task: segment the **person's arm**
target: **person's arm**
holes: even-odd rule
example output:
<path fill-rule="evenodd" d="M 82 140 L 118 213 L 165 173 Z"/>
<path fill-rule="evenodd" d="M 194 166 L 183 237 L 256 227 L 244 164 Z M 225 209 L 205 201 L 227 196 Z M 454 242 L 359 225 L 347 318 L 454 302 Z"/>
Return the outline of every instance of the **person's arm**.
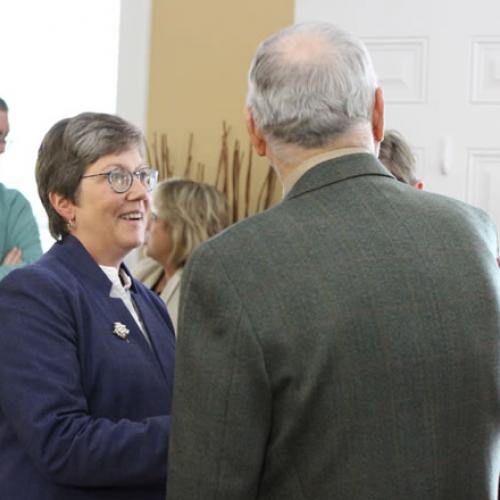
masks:
<path fill-rule="evenodd" d="M 90 487 L 97 486 L 160 485 L 166 478 L 166 460 L 171 417 L 164 415 L 153 416 L 142 421 L 114 420 L 93 417 L 86 398 L 84 370 L 76 329 L 80 314 L 76 294 L 54 282 L 40 270 L 21 269 L 6 277 L 0 284 L 0 418 L 11 428 L 37 468 L 58 484 Z M 113 396 L 108 380 L 106 390 Z M 135 394 L 129 394 L 132 402 Z"/>
<path fill-rule="evenodd" d="M 216 498 L 222 500 L 248 500 L 256 498 L 271 424 L 271 392 L 262 349 L 245 308 L 217 256 L 212 253 L 209 246 L 203 245 L 190 259 L 183 273 L 179 330 L 176 354 L 176 367 L 167 489 L 167 498 L 171 500 L 191 500 L 197 498 Z"/>
<path fill-rule="evenodd" d="M 11 265 L 12 266 L 18 264 L 22 264 L 22 252 L 19 248 L 15 247 L 14 247 L 8 251 L 1 262 L 0 265 L 5 266 Z"/>
<path fill-rule="evenodd" d="M 35 261 L 42 255 L 42 251 L 39 234 L 39 230 L 30 205 L 24 196 L 17 191 L 12 191 L 12 195 L 8 205 L 7 213 L 3 215 L 7 218 L 6 224 L 7 232 L 5 239 L 7 251 L 6 255 L 1 256 L 0 265 L 0 280 L 8 274 L 12 270 L 21 266 Z M 12 253 L 16 248 L 20 253 L 19 258 L 13 260 L 14 255 Z"/>

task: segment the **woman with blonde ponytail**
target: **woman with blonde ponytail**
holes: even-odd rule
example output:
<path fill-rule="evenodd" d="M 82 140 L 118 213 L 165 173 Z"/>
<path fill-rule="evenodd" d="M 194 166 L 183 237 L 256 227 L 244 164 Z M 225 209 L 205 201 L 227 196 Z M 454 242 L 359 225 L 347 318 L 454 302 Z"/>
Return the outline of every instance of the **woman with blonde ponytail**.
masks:
<path fill-rule="evenodd" d="M 208 184 L 183 178 L 172 178 L 158 184 L 154 192 L 151 214 L 146 237 L 145 252 L 148 258 L 141 260 L 134 274 L 140 280 L 159 295 L 165 302 L 176 331 L 180 291 L 180 282 L 182 270 L 188 259 L 197 246 L 225 228 L 229 222 L 229 213 L 225 196 L 214 187 Z"/>

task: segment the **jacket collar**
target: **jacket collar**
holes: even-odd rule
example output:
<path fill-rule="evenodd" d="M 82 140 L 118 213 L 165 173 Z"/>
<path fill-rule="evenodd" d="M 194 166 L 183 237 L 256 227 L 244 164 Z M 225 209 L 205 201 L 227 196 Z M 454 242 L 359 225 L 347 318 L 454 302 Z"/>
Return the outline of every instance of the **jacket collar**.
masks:
<path fill-rule="evenodd" d="M 322 162 L 305 172 L 296 183 L 285 197 L 285 201 L 330 184 L 340 182 L 355 177 L 372 175 L 393 178 L 386 168 L 382 165 L 374 155 L 370 153 L 356 153 L 329 160 Z"/>
<path fill-rule="evenodd" d="M 64 263 L 66 267 L 70 268 L 72 272 L 90 283 L 95 287 L 104 290 L 109 293 L 110 287 L 110 280 L 78 239 L 70 235 L 65 235 L 63 239 L 55 243 L 48 253 Z M 130 278 L 132 283 L 130 290 L 135 293 L 136 287 L 131 274 L 127 267 L 122 263 L 120 267 Z"/>

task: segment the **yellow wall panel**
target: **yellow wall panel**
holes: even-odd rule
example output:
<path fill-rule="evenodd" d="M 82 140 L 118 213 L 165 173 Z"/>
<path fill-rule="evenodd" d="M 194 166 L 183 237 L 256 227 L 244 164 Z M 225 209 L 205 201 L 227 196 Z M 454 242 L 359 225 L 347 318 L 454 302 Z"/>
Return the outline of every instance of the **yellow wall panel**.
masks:
<path fill-rule="evenodd" d="M 231 127 L 229 139 L 231 150 L 235 139 L 240 140 L 247 158 L 248 142 L 243 116 L 248 67 L 258 44 L 268 35 L 293 22 L 294 0 L 214 0 L 210 1 L 176 0 L 153 0 L 150 79 L 147 134 L 151 144 L 154 133 L 167 133 L 171 161 L 178 174 L 183 171 L 187 156 L 189 133 L 193 132 L 193 163 L 203 162 L 206 166 L 206 181 L 214 182 L 220 150 L 223 120 Z M 254 157 L 254 167 L 262 180 L 267 171 L 268 162 Z"/>

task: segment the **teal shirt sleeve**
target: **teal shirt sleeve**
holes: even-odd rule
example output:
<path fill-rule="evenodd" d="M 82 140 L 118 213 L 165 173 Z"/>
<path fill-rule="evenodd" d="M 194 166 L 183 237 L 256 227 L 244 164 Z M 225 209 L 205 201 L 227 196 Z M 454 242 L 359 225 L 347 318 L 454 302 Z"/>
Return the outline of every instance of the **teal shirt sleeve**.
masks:
<path fill-rule="evenodd" d="M 11 249 L 16 246 L 22 250 L 23 264 L 13 265 L 0 265 L 0 280 L 4 277 L 12 270 L 25 264 L 33 262 L 39 258 L 42 254 L 42 250 L 40 241 L 39 230 L 36 222 L 29 202 L 19 191 L 6 188 L 0 183 L 0 262 Z"/>

